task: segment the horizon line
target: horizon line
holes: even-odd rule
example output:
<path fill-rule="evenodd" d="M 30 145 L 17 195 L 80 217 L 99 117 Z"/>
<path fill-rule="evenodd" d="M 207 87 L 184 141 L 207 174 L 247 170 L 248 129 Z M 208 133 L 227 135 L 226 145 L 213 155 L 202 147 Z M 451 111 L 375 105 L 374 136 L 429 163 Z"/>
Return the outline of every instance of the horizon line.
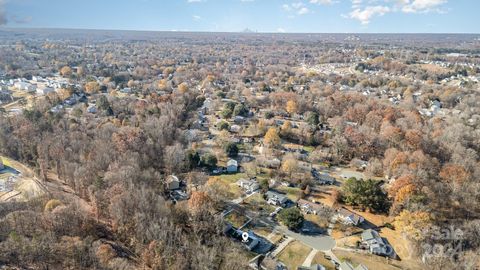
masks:
<path fill-rule="evenodd" d="M 15 31 L 16 30 L 60 30 L 83 31 L 113 31 L 122 32 L 120 31 L 129 32 L 156 32 L 179 33 L 209 33 L 216 34 L 214 33 L 223 34 L 276 34 L 280 35 L 285 34 L 353 34 L 366 35 L 370 34 L 379 35 L 398 35 L 407 34 L 420 35 L 424 34 L 433 35 L 480 35 L 480 33 L 468 32 L 399 32 L 287 32 L 280 32 L 258 31 L 247 28 L 241 31 L 213 31 L 191 30 L 169 30 L 135 29 L 113 29 L 91 28 L 71 28 L 49 27 L 13 27 L 1 26 L 0 31 L 5 30 Z"/>

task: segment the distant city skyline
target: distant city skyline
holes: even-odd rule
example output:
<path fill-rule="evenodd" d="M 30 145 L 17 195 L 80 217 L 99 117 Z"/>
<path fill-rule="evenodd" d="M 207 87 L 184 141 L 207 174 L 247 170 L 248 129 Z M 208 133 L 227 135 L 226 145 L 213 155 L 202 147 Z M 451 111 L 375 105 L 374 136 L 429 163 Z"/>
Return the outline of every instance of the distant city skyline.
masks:
<path fill-rule="evenodd" d="M 40 0 L 0 0 L 0 27 L 41 28 L 105 29 L 118 30 L 179 31 L 224 32 L 240 32 L 246 29 L 259 32 L 298 33 L 480 33 L 478 14 L 480 7 L 480 1 L 472 0 L 296 0 L 139 0 L 84 0 L 80 1 Z"/>

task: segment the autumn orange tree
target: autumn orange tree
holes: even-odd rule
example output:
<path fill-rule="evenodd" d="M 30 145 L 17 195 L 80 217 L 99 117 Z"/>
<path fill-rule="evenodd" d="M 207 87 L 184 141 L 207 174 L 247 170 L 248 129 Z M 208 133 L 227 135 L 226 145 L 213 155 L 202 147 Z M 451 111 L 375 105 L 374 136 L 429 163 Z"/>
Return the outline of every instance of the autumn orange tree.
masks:
<path fill-rule="evenodd" d="M 279 145 L 281 141 L 277 131 L 275 128 L 270 128 L 265 135 L 264 139 L 264 143 L 268 146 L 271 147 L 275 147 Z"/>
<path fill-rule="evenodd" d="M 288 100 L 290 101 L 287 101 L 286 108 L 287 112 L 292 115 L 293 114 L 297 113 L 298 109 L 298 105 L 296 101 L 292 100 Z"/>
<path fill-rule="evenodd" d="M 65 66 L 60 69 L 60 74 L 65 77 L 68 77 L 72 75 L 72 70 L 69 66 Z"/>
<path fill-rule="evenodd" d="M 410 239 L 417 241 L 422 241 L 427 236 L 421 231 L 429 228 L 427 227 L 433 223 L 432 218 L 428 212 L 419 211 L 411 212 L 407 210 L 404 210 L 396 217 L 393 223 L 396 229 L 397 229 L 406 235 Z"/>
<path fill-rule="evenodd" d="M 100 86 L 98 82 L 94 81 L 90 81 L 85 84 L 85 92 L 89 94 L 94 94 L 99 92 L 100 88 Z"/>

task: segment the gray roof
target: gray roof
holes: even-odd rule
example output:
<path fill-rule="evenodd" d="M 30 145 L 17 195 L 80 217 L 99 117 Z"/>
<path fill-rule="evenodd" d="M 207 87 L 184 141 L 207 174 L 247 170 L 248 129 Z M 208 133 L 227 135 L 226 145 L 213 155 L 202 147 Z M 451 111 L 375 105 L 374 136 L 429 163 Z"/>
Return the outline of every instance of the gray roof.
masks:
<path fill-rule="evenodd" d="M 282 194 L 272 191 L 270 191 L 270 190 L 266 192 L 267 199 L 268 197 L 269 199 L 273 197 L 276 197 L 279 201 L 283 202 L 287 200 L 288 199 L 286 195 Z"/>
<path fill-rule="evenodd" d="M 378 232 L 375 231 L 371 229 L 366 229 L 368 230 L 364 230 L 361 235 L 363 241 L 367 241 L 373 239 L 381 240 L 381 238 L 379 236 Z"/>
<path fill-rule="evenodd" d="M 232 159 L 230 159 L 229 161 L 228 159 L 227 166 L 238 166 L 238 162 L 236 160 Z"/>

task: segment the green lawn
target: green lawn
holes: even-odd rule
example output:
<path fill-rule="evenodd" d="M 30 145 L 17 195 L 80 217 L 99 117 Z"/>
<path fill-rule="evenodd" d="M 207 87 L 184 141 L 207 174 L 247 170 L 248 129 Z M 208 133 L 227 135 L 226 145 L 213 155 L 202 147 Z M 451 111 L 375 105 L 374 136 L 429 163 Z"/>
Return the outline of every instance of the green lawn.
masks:
<path fill-rule="evenodd" d="M 239 179 L 243 178 L 248 179 L 248 176 L 244 173 L 238 173 L 234 174 L 228 174 L 220 175 L 219 177 L 220 179 L 229 183 L 236 183 Z"/>
<path fill-rule="evenodd" d="M 315 147 L 311 146 L 304 146 L 303 149 L 304 150 L 310 153 L 314 151 L 315 149 Z"/>
<path fill-rule="evenodd" d="M 286 193 L 287 197 L 294 202 L 296 202 L 300 197 L 301 192 L 302 192 L 299 188 L 293 187 L 287 187 L 282 185 L 277 188 L 277 190 L 282 192 L 285 193 Z"/>

